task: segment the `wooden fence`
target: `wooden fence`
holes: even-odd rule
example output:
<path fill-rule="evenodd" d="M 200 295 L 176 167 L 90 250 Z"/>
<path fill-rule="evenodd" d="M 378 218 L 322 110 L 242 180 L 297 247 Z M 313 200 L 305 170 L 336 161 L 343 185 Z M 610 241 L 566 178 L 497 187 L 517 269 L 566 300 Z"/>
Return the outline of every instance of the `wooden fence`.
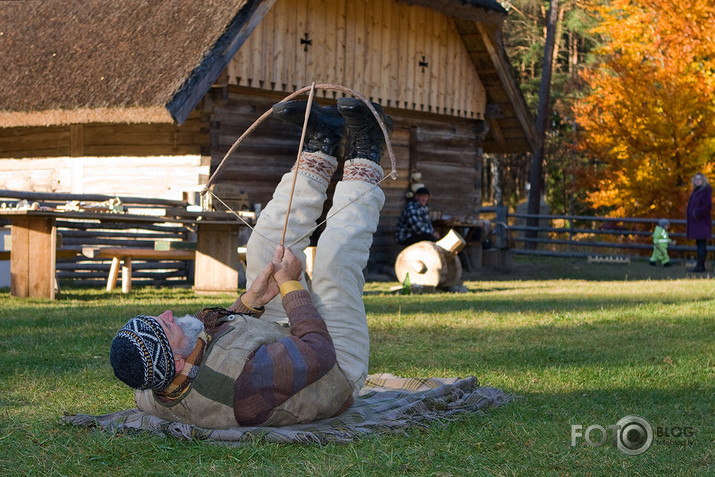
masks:
<path fill-rule="evenodd" d="M 498 246 L 513 248 L 516 254 L 562 257 L 591 257 L 596 256 L 617 261 L 622 258 L 648 260 L 653 250 L 652 233 L 660 219 L 635 218 L 615 218 L 595 216 L 553 215 L 533 215 L 509 212 L 506 207 L 482 208 L 481 213 L 493 216 L 495 241 Z M 666 219 L 670 222 L 669 237 L 676 242 L 667 248 L 672 262 L 693 261 L 696 255 L 696 248 L 693 240 L 686 238 L 685 219 Z M 529 218 L 536 218 L 539 222 L 538 227 L 530 227 L 525 224 Z M 535 230 L 538 234 L 534 238 L 526 237 L 526 231 Z M 709 253 L 715 253 L 715 246 L 709 245 L 707 249 Z"/>

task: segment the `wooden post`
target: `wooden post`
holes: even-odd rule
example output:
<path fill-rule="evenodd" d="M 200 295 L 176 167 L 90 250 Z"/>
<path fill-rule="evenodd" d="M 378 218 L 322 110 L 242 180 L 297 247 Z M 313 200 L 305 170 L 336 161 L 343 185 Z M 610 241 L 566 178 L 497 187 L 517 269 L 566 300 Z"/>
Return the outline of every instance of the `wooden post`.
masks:
<path fill-rule="evenodd" d="M 106 288 L 107 291 L 111 291 L 115 288 L 117 283 L 120 263 L 120 257 L 113 257 Z"/>
<path fill-rule="evenodd" d="M 122 257 L 122 293 L 129 293 L 131 290 L 132 261 L 130 256 Z"/>
<path fill-rule="evenodd" d="M 239 223 L 217 224 L 203 223 L 199 222 L 197 228 L 197 246 L 196 251 L 194 288 L 197 293 L 204 292 L 216 292 L 233 293 L 237 292 L 239 274 L 238 239 Z"/>
<path fill-rule="evenodd" d="M 18 297 L 35 297 L 55 299 L 56 244 L 57 238 L 54 218 L 21 216 L 23 217 L 13 217 L 11 231 L 12 248 L 11 261 L 11 295 Z"/>

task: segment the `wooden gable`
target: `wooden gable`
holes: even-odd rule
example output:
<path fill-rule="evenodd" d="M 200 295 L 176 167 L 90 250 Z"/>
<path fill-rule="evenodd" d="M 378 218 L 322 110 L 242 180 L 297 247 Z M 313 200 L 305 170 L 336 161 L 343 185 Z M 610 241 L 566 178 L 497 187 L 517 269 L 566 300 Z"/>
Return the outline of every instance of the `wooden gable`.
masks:
<path fill-rule="evenodd" d="M 472 119 L 484 119 L 486 100 L 485 89 L 452 19 L 427 8 L 390 1 L 370 0 L 359 2 L 344 0 L 278 0 L 231 61 L 227 69 L 227 84 L 289 93 L 312 82 L 346 85 L 384 106 Z M 318 91 L 319 96 L 333 96 L 333 91 Z"/>

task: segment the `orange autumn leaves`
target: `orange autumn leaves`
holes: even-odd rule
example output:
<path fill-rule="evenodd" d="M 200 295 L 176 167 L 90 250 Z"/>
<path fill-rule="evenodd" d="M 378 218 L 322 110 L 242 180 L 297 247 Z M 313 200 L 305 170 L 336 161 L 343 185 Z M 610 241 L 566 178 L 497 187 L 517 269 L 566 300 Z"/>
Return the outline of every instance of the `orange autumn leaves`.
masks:
<path fill-rule="evenodd" d="M 682 217 L 691 188 L 689 179 L 699 170 L 714 179 L 715 165 L 715 1 L 655 0 L 612 0 L 592 7 L 602 20 L 596 31 L 606 39 L 604 45 L 598 52 L 599 64 L 582 74 L 592 92 L 576 105 L 576 121 L 582 129 L 578 146 L 596 163 L 581 170 L 582 185 L 589 189 L 588 200 L 592 205 L 613 216 Z"/>

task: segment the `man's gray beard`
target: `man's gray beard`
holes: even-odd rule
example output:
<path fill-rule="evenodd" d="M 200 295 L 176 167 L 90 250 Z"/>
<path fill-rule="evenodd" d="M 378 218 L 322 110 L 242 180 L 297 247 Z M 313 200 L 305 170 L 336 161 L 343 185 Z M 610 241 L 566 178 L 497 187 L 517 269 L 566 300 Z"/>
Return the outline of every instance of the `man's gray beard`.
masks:
<path fill-rule="evenodd" d="M 182 317 L 174 319 L 175 323 L 181 328 L 185 335 L 186 339 L 183 347 L 174 351 L 178 354 L 185 358 L 189 356 L 196 346 L 198 335 L 204 330 L 204 326 L 202 322 L 193 316 L 188 314 Z"/>

